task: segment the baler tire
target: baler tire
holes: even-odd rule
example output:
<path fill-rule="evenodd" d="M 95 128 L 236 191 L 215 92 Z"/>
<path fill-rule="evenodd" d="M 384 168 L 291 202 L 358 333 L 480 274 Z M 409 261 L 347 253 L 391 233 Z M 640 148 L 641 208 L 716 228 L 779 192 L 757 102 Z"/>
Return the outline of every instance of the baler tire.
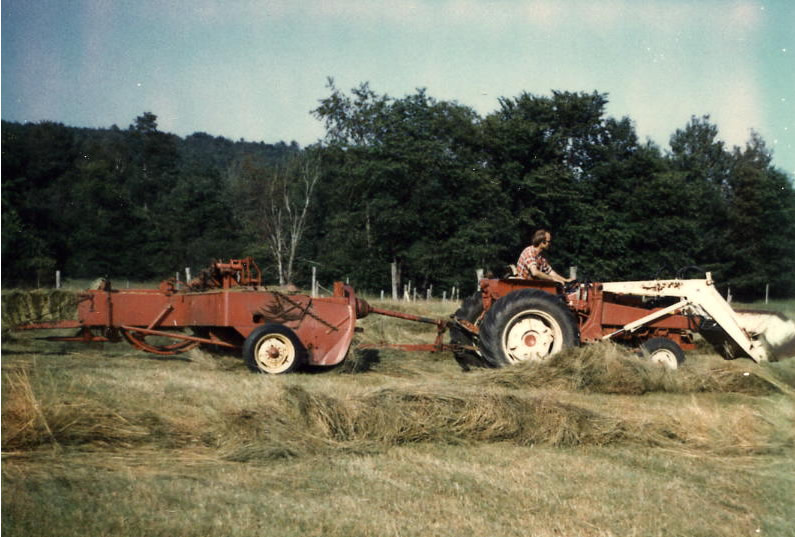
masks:
<path fill-rule="evenodd" d="M 554 354 L 568 347 L 578 346 L 579 336 L 575 319 L 565 303 L 554 295 L 535 289 L 524 289 L 512 292 L 499 299 L 486 313 L 480 326 L 479 344 L 482 356 L 493 367 L 502 367 L 525 361 L 544 361 Z"/>
<path fill-rule="evenodd" d="M 283 325 L 274 323 L 268 323 L 254 329 L 246 339 L 244 343 L 242 353 L 248 367 L 256 373 L 275 374 L 284 374 L 296 371 L 305 364 L 307 355 L 305 347 L 293 330 Z"/>
<path fill-rule="evenodd" d="M 482 315 L 483 311 L 482 293 L 476 292 L 476 293 L 464 299 L 460 307 L 453 315 L 453 319 L 460 319 L 475 325 Z M 472 367 L 484 368 L 490 367 L 489 363 L 484 360 L 480 354 L 474 351 L 464 350 L 453 351 L 455 359 L 463 371 L 468 371 Z M 457 324 L 452 324 L 449 330 L 451 345 L 477 346 L 477 339 L 475 335 Z"/>
<path fill-rule="evenodd" d="M 641 355 L 652 363 L 661 365 L 671 370 L 677 369 L 685 360 L 684 350 L 673 340 L 663 337 L 656 337 L 646 340 L 640 347 Z"/>

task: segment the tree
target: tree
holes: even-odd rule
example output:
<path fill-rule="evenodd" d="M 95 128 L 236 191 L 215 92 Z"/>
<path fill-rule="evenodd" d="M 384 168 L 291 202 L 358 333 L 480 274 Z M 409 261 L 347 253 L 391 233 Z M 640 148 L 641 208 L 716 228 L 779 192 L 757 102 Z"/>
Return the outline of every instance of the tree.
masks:
<path fill-rule="evenodd" d="M 239 218 L 245 222 L 249 233 L 259 238 L 274 261 L 280 286 L 293 282 L 295 275 L 295 263 L 298 250 L 305 233 L 310 214 L 310 210 L 315 202 L 314 192 L 321 175 L 319 157 L 310 151 L 291 158 L 284 164 L 273 166 L 265 166 L 250 158 L 241 161 L 232 173 L 237 197 L 240 201 Z"/>
<path fill-rule="evenodd" d="M 725 148 L 725 144 L 718 139 L 718 128 L 709 122 L 709 115 L 698 118 L 693 116 L 684 129 L 678 129 L 670 138 L 671 151 L 668 156 L 672 171 L 680 175 L 684 186 L 692 198 L 690 213 L 692 220 L 699 229 L 699 233 L 688 238 L 687 244 L 697 263 L 711 266 L 714 270 L 720 267 L 718 261 L 729 246 L 730 240 L 726 233 L 727 227 L 727 206 L 730 187 L 729 182 L 732 165 L 731 155 Z"/>
<path fill-rule="evenodd" d="M 792 184 L 785 175 L 772 167 L 770 154 L 763 140 L 756 132 L 743 149 L 735 148 L 732 158 L 733 164 L 729 180 L 730 194 L 728 212 L 728 226 L 731 243 L 724 255 L 729 263 L 726 278 L 736 295 L 750 299 L 761 296 L 766 285 L 770 284 L 775 294 L 789 297 L 795 290 L 795 193 Z"/>
<path fill-rule="evenodd" d="M 582 267 L 585 261 L 590 262 L 593 270 L 602 274 L 613 272 L 613 265 L 599 265 L 598 261 L 606 255 L 624 253 L 627 240 L 620 223 L 614 219 L 612 193 L 619 189 L 620 178 L 612 176 L 621 160 L 622 144 L 636 145 L 631 125 L 607 121 L 603 116 L 607 98 L 605 94 L 591 93 L 554 92 L 549 98 L 524 93 L 513 99 L 501 98 L 499 109 L 483 121 L 483 140 L 486 150 L 486 164 L 488 173 L 497 180 L 507 199 L 509 212 L 514 216 L 514 222 L 501 232 L 506 236 L 511 257 L 502 262 L 515 262 L 516 257 L 536 229 L 543 228 L 551 229 L 556 237 L 554 264 L 572 263 Z M 613 162 L 609 173 L 604 162 Z M 621 141 L 611 142 L 617 136 Z"/>
<path fill-rule="evenodd" d="M 402 278 L 422 287 L 434 284 L 460 285 L 462 281 L 473 281 L 474 268 L 502 257 L 501 229 L 508 224 L 507 204 L 498 187 L 485 173 L 479 118 L 473 110 L 453 102 L 436 101 L 422 89 L 399 99 L 377 94 L 364 83 L 346 96 L 330 83 L 331 94 L 313 113 L 326 124 L 327 132 L 323 148 L 324 157 L 329 163 L 323 197 L 334 210 L 328 220 L 324 239 L 347 253 L 318 251 L 326 266 L 353 276 L 358 284 L 371 288 L 385 288 L 389 282 L 389 264 L 395 263 Z"/>
<path fill-rule="evenodd" d="M 63 199 L 69 187 L 72 167 L 78 155 L 73 131 L 61 124 L 45 121 L 21 126 L 3 122 L 2 133 L 2 151 L 3 277 L 4 282 L 38 281 L 43 273 L 52 274 L 68 255 L 64 246 L 67 229 L 60 225 L 59 216 L 67 207 Z"/>

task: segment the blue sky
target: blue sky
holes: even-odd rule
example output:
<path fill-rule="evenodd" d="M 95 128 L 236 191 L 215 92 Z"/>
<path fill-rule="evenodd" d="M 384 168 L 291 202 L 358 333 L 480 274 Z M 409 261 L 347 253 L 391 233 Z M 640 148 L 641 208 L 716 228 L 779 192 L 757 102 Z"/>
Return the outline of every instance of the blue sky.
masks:
<path fill-rule="evenodd" d="M 499 97 L 514 97 L 525 91 L 543 96 L 557 90 L 609 93 L 608 115 L 631 117 L 642 140 L 648 137 L 666 149 L 670 135 L 694 116 L 709 114 L 727 145 L 744 145 L 752 129 L 759 132 L 773 152 L 775 165 L 795 177 L 795 0 L 417 0 L 413 1 L 321 0 L 190 0 L 2 0 L 2 119 L 13 121 L 53 120 L 74 126 L 125 128 L 145 110 L 158 115 L 160 129 L 183 136 L 199 131 L 236 140 L 312 143 L 324 134 L 321 123 L 309 113 L 326 94 L 329 75 L 345 91 L 367 80 L 376 92 L 401 97 L 423 86 L 431 96 L 471 106 L 483 116 L 497 109 Z"/>

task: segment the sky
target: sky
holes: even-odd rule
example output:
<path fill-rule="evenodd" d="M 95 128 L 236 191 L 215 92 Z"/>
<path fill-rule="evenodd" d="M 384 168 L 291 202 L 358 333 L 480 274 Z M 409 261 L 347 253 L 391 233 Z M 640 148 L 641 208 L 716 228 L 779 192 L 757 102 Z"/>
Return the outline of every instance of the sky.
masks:
<path fill-rule="evenodd" d="M 324 135 L 323 124 L 310 113 L 328 93 L 328 76 L 344 92 L 366 81 L 375 92 L 401 98 L 425 87 L 429 96 L 470 106 L 484 117 L 499 108 L 499 99 L 523 94 L 550 95 L 553 90 L 608 93 L 607 116 L 631 118 L 642 141 L 648 138 L 666 150 L 670 136 L 695 116 L 709 115 L 728 147 L 746 145 L 752 130 L 759 133 L 772 151 L 774 165 L 795 178 L 795 0 L 225 0 L 1 0 L 2 120 L 22 122 L 55 121 L 78 127 L 127 127 L 146 110 L 157 115 L 160 130 L 184 136 L 197 132 L 249 141 L 314 143 Z"/>

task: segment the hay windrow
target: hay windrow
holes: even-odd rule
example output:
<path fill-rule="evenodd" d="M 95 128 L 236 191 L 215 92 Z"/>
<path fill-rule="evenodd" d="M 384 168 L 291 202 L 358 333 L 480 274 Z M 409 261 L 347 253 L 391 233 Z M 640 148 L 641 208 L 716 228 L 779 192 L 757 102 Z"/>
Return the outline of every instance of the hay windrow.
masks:
<path fill-rule="evenodd" d="M 567 350 L 552 356 L 547 362 L 518 364 L 504 369 L 485 371 L 474 377 L 476 383 L 500 386 L 519 390 L 531 388 L 553 388 L 591 393 L 627 395 L 641 395 L 652 392 L 681 393 L 740 393 L 750 395 L 763 395 L 780 393 L 787 388 L 760 366 L 744 367 L 744 363 L 708 362 L 704 365 L 686 365 L 674 372 L 641 359 L 625 348 L 609 342 L 601 342 Z"/>
<path fill-rule="evenodd" d="M 67 398 L 57 394 L 37 393 L 26 370 L 6 374 L 6 392 L 3 396 L 2 450 L 31 449 L 46 445 L 57 447 L 64 445 L 95 444 L 129 446 L 148 436 L 149 432 L 142 424 L 135 424 L 120 414 L 94 400 L 83 397 Z"/>
<path fill-rule="evenodd" d="M 73 291 L 52 289 L 39 289 L 30 291 L 24 290 L 10 290 L 2 292 L 2 323 L 3 329 L 10 329 L 15 326 L 32 323 L 77 319 L 77 307 L 79 300 L 79 293 Z"/>
<path fill-rule="evenodd" d="M 543 445 L 557 447 L 632 445 L 698 451 L 702 453 L 741 454 L 765 453 L 780 448 L 770 439 L 772 426 L 759 413 L 744 412 L 734 421 L 723 421 L 714 414 L 720 410 L 688 406 L 677 410 L 652 416 L 630 412 L 625 415 L 609 415 L 563 401 L 549 393 L 533 396 L 494 391 L 454 391 L 384 388 L 360 395 L 338 398 L 310 392 L 299 386 L 286 387 L 281 396 L 265 407 L 236 412 L 229 418 L 236 423 L 233 435 L 228 428 L 219 438 L 221 458 L 242 462 L 263 461 L 276 458 L 310 456 L 331 451 L 366 453 L 412 443 L 439 443 L 456 444 L 505 442 L 523 446 Z"/>
<path fill-rule="evenodd" d="M 730 419 L 722 418 L 720 405 L 701 406 L 691 403 L 648 413 L 627 402 L 607 411 L 590 408 L 555 390 L 521 391 L 498 387 L 429 385 L 419 386 L 409 384 L 373 389 L 361 389 L 335 395 L 289 382 L 245 403 L 233 403 L 221 412 L 211 409 L 190 414 L 157 411 L 149 407 L 117 411 L 100 400 L 83 393 L 63 393 L 52 389 L 52 380 L 38 379 L 33 383 L 33 373 L 19 370 L 5 374 L 3 400 L 3 450 L 34 451 L 38 448 L 90 445 L 119 447 L 153 445 L 166 450 L 198 445 L 214 450 L 221 460 L 248 462 L 321 455 L 335 452 L 374 453 L 396 446 L 420 443 L 460 444 L 505 442 L 522 446 L 543 445 L 557 447 L 628 445 L 694 450 L 704 453 L 750 454 L 771 452 L 792 441 L 791 435 L 776 436 L 776 427 L 757 411 L 735 412 Z"/>

